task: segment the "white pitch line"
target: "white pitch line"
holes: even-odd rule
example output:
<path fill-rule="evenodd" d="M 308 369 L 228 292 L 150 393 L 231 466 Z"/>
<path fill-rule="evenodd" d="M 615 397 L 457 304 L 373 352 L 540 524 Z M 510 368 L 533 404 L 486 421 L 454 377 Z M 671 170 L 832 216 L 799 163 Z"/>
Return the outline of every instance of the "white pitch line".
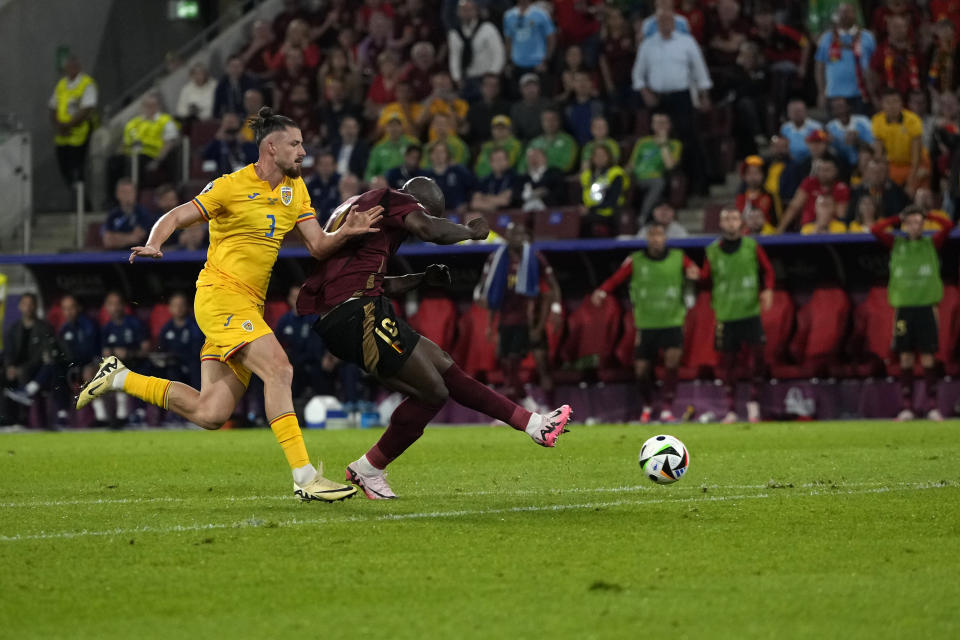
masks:
<path fill-rule="evenodd" d="M 781 492 L 724 496 L 701 496 L 675 499 L 665 498 L 626 500 L 569 504 L 535 505 L 479 510 L 458 510 L 408 513 L 402 514 L 354 515 L 343 518 L 320 518 L 302 519 L 294 518 L 273 523 L 255 519 L 250 519 L 228 523 L 200 523 L 162 527 L 148 526 L 99 530 L 83 530 L 70 532 L 0 535 L 0 543 L 36 540 L 71 539 L 88 537 L 123 536 L 144 533 L 174 533 L 246 528 L 265 528 L 362 522 L 393 521 L 484 516 L 515 513 L 548 512 L 671 503 L 676 504 L 703 503 L 729 501 L 767 499 L 777 495 L 790 498 L 883 493 L 951 488 L 955 485 L 937 483 L 918 483 L 913 485 L 887 486 L 844 491 L 817 489 L 806 492 Z"/>
<path fill-rule="evenodd" d="M 112 505 L 191 502 L 209 500 L 223 502 L 280 501 L 292 501 L 293 495 L 223 496 L 210 492 L 188 497 L 114 498 L 101 498 L 16 502 L 0 503 L 0 508 L 17 508 Z M 604 493 L 622 493 L 655 491 L 659 488 L 651 483 L 641 485 L 628 485 L 613 487 L 579 487 L 564 489 L 538 489 L 509 491 L 493 490 L 431 493 L 431 497 L 444 498 L 492 496 L 532 496 Z M 697 489 L 718 490 L 765 490 L 827 488 L 836 487 L 834 489 L 890 486 L 905 487 L 915 486 L 919 483 L 896 483 L 876 482 L 838 483 L 834 485 L 823 483 L 804 483 L 800 484 L 782 483 L 778 481 L 774 484 L 710 485 L 697 485 Z"/>

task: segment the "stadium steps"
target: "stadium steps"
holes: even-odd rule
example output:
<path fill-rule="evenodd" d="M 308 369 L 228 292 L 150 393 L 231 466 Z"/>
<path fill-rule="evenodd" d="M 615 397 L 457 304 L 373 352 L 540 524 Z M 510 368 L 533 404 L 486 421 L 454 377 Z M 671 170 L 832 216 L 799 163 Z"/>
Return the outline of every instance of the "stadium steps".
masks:
<path fill-rule="evenodd" d="M 31 253 L 55 253 L 76 251 L 76 216 L 75 212 L 37 214 L 34 219 Z M 102 224 L 106 216 L 103 212 L 86 213 L 84 218 L 86 227 Z M 83 237 L 87 238 L 87 232 L 85 228 Z M 19 252 L 20 248 L 13 250 Z"/>

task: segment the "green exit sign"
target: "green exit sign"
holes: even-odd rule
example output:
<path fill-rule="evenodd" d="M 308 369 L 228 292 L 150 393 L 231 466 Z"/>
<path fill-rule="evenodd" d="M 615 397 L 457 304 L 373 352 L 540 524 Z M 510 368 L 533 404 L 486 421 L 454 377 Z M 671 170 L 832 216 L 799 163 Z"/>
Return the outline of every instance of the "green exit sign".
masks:
<path fill-rule="evenodd" d="M 192 20 L 199 18 L 199 4 L 198 0 L 169 0 L 168 7 L 168 15 L 171 20 Z"/>

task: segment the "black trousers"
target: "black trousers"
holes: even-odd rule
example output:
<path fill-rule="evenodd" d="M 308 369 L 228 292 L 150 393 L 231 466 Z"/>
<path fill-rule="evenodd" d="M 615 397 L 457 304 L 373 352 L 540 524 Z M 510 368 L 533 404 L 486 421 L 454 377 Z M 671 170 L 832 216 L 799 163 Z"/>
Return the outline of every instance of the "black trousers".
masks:
<path fill-rule="evenodd" d="M 696 111 L 689 90 L 665 93 L 658 93 L 658 104 L 656 109 L 667 113 L 671 118 L 673 133 L 683 144 L 683 151 L 681 163 L 684 172 L 690 181 L 693 193 L 702 193 L 707 191 L 709 174 L 707 164 L 706 156 L 701 139 L 696 130 Z"/>
<path fill-rule="evenodd" d="M 55 147 L 57 160 L 60 171 L 65 183 L 72 188 L 73 184 L 79 181 L 83 181 L 85 177 L 86 162 L 88 146 L 88 141 L 79 146 L 65 145 L 58 145 Z"/>

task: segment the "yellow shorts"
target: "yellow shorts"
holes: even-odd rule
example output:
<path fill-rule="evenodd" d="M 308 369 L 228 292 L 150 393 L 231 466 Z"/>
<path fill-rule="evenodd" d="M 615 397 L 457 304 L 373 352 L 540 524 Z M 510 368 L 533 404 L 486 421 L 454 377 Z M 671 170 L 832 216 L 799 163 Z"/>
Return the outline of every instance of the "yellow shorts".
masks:
<path fill-rule="evenodd" d="M 201 361 L 214 360 L 226 363 L 245 386 L 249 384 L 251 371 L 233 359 L 245 345 L 262 336 L 273 333 L 263 318 L 264 309 L 259 301 L 229 289 L 217 286 L 198 286 L 195 299 L 194 308 L 196 321 L 206 339 L 201 352 Z"/>

